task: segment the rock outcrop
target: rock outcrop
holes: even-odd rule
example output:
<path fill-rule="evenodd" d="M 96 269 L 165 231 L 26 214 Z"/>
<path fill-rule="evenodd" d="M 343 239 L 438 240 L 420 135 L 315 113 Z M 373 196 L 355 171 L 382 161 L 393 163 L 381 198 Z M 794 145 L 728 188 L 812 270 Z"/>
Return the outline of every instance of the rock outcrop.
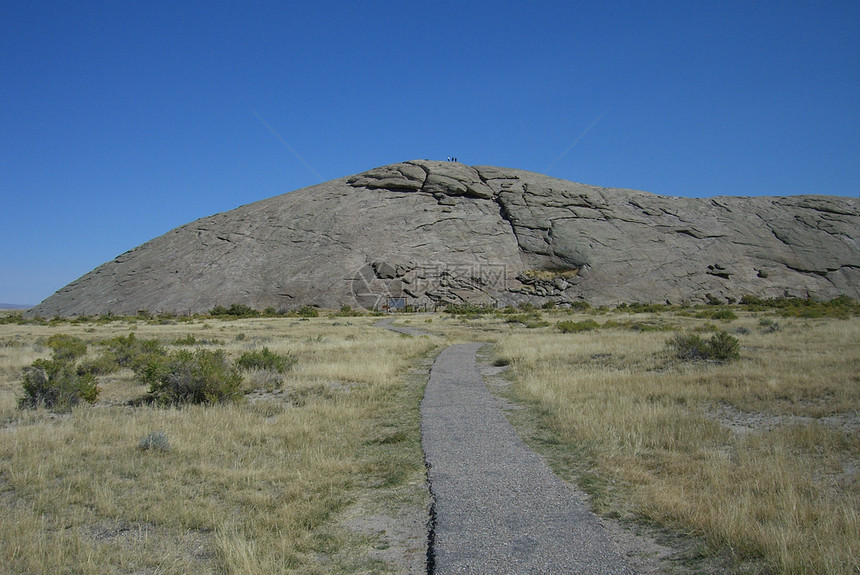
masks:
<path fill-rule="evenodd" d="M 860 199 L 829 196 L 684 198 L 584 185 L 525 171 L 447 162 L 413 161 L 381 167 L 247 205 L 186 224 L 117 257 L 66 286 L 31 310 L 30 315 L 127 314 L 139 311 L 189 313 L 235 303 L 280 310 L 308 305 L 335 308 L 345 305 L 375 308 L 410 306 L 425 307 L 464 302 L 504 305 L 525 301 L 566 303 L 584 300 L 596 305 L 626 302 L 692 302 L 745 296 L 832 298 L 843 294 L 860 299 Z"/>

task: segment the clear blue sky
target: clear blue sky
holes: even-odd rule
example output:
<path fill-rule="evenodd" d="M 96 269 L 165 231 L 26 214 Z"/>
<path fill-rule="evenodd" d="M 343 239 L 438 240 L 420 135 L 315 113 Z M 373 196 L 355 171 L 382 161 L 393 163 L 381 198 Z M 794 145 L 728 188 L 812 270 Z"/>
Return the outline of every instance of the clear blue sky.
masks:
<path fill-rule="evenodd" d="M 78 1 L 3 0 L 0 13 L 0 302 L 33 304 L 105 261 L 181 224 L 257 200 L 392 162 L 457 155 L 461 162 L 519 168 L 586 183 L 684 196 L 822 194 L 858 196 L 860 185 L 860 2 L 846 1 L 497 2 L 326 2 Z"/>

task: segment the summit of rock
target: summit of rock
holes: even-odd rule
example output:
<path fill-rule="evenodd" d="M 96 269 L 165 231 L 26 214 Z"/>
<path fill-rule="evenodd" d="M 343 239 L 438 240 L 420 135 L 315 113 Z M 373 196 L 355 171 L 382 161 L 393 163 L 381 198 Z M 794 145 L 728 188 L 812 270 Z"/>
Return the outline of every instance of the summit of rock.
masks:
<path fill-rule="evenodd" d="M 384 166 L 264 200 L 188 223 L 115 258 L 69 284 L 30 311 L 31 315 L 124 314 L 138 311 L 192 313 L 234 303 L 281 310 L 303 306 L 384 308 L 408 305 L 422 308 L 466 302 L 500 305 L 552 301 L 560 305 L 583 300 L 599 305 L 627 302 L 694 302 L 717 298 L 800 296 L 824 299 L 844 295 L 860 299 L 860 199 L 824 196 L 680 198 L 631 190 L 595 187 L 515 169 L 418 160 Z"/>

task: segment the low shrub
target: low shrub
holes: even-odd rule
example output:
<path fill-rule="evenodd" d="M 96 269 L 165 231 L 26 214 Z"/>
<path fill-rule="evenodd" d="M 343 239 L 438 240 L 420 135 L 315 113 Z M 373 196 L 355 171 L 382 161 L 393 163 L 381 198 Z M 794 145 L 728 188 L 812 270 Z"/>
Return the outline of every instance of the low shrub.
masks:
<path fill-rule="evenodd" d="M 702 319 L 713 319 L 725 321 L 731 321 L 737 319 L 738 316 L 729 308 L 720 308 L 718 309 L 707 309 L 696 314 L 695 317 Z"/>
<path fill-rule="evenodd" d="M 739 347 L 739 340 L 725 331 L 719 331 L 713 335 L 707 342 L 707 348 L 712 359 L 723 361 L 728 361 L 740 358 Z"/>
<path fill-rule="evenodd" d="M 339 311 L 332 315 L 338 317 L 352 317 L 363 316 L 364 312 L 360 310 L 354 310 L 348 305 L 342 305 Z"/>
<path fill-rule="evenodd" d="M 239 389 L 242 378 L 235 366 L 231 364 L 223 350 L 198 350 L 194 352 L 186 350 L 179 350 L 167 356 L 153 358 L 144 371 L 144 381 L 150 385 L 149 392 L 158 403 L 165 404 L 212 404 L 236 399 L 239 395 Z"/>
<path fill-rule="evenodd" d="M 704 340 L 698 334 L 677 334 L 667 342 L 667 346 L 673 350 L 678 358 L 685 360 L 705 359 L 708 357 L 707 348 Z"/>
<path fill-rule="evenodd" d="M 776 310 L 778 314 L 784 317 L 818 318 L 827 317 L 845 319 L 860 315 L 860 301 L 854 299 L 844 295 L 828 301 L 820 301 L 809 298 L 798 298 L 786 297 L 763 299 L 750 295 L 744 295 L 739 302 L 751 311 L 763 311 L 771 309 Z"/>
<path fill-rule="evenodd" d="M 594 319 L 587 319 L 579 322 L 571 321 L 562 321 L 557 323 L 556 326 L 562 333 L 576 333 L 586 331 L 590 331 L 598 328 L 601 326 Z"/>
<path fill-rule="evenodd" d="M 45 344 L 53 350 L 53 359 L 38 359 L 22 370 L 22 387 L 25 395 L 20 398 L 18 404 L 20 408 L 35 408 L 42 407 L 56 411 L 67 411 L 82 400 L 91 403 L 95 402 L 100 391 L 94 373 L 97 369 L 90 365 L 77 367 L 76 361 L 87 354 L 87 343 L 76 337 L 57 333 L 46 340 Z"/>
<path fill-rule="evenodd" d="M 31 322 L 24 318 L 22 313 L 18 312 L 14 312 L 16 313 L 0 314 L 0 325 L 10 324 L 15 325 L 24 325 Z"/>
<path fill-rule="evenodd" d="M 247 371 L 247 376 L 250 382 L 251 388 L 255 390 L 264 390 L 268 392 L 272 392 L 282 388 L 284 380 L 283 375 L 275 370 L 265 369 L 253 369 Z"/>
<path fill-rule="evenodd" d="M 314 307 L 309 305 L 305 305 L 295 312 L 299 317 L 307 318 L 316 317 L 320 316 L 318 310 Z"/>
<path fill-rule="evenodd" d="M 444 311 L 449 314 L 456 315 L 479 316 L 484 314 L 493 312 L 494 308 L 491 306 L 474 304 L 472 303 L 463 303 L 461 304 L 451 304 L 447 305 Z"/>
<path fill-rule="evenodd" d="M 549 322 L 544 320 L 539 312 L 534 311 L 529 313 L 523 313 L 510 316 L 506 319 L 506 323 L 519 323 L 525 326 L 526 328 L 531 329 L 550 326 Z"/>
<path fill-rule="evenodd" d="M 164 452 L 170 450 L 170 445 L 168 437 L 164 432 L 159 431 L 149 433 L 141 439 L 138 445 L 138 449 L 145 451 L 159 451 Z"/>
<path fill-rule="evenodd" d="M 670 307 L 666 304 L 658 304 L 634 302 L 629 304 L 623 302 L 617 306 L 616 310 L 631 313 L 661 313 L 666 311 Z"/>
<path fill-rule="evenodd" d="M 76 370 L 79 375 L 89 374 L 96 376 L 109 374 L 117 371 L 120 367 L 113 357 L 109 354 L 102 354 L 95 358 L 86 358 L 79 363 Z"/>
<path fill-rule="evenodd" d="M 710 360 L 727 361 L 740 358 L 738 339 L 724 331 L 717 331 L 707 341 L 697 334 L 677 334 L 667 342 L 667 346 L 672 349 L 677 357 L 683 360 Z"/>
<path fill-rule="evenodd" d="M 118 336 L 102 343 L 107 349 L 106 354 L 112 357 L 120 367 L 133 369 L 139 375 L 153 358 L 166 355 L 166 351 L 163 345 L 156 339 L 137 339 L 133 332 L 126 336 Z"/>
<path fill-rule="evenodd" d="M 716 306 L 721 305 L 724 303 L 722 300 L 715 296 L 710 293 L 706 293 L 705 296 L 708 305 L 714 305 Z"/>
<path fill-rule="evenodd" d="M 50 360 L 44 359 L 38 359 L 29 366 L 24 368 L 22 372 L 22 385 L 25 395 L 19 399 L 19 408 L 36 408 L 43 407 L 50 410 L 59 411 L 68 411 L 82 400 L 91 403 L 96 402 L 100 389 L 96 383 L 95 376 L 90 373 L 79 374 L 75 367 L 74 363 L 57 359 Z"/>
<path fill-rule="evenodd" d="M 610 319 L 599 326 L 604 329 L 608 329 L 612 328 L 617 329 L 625 329 L 638 332 L 663 331 L 672 331 L 673 329 L 671 325 L 650 323 L 642 321 L 618 321 Z"/>
<path fill-rule="evenodd" d="M 237 360 L 236 365 L 243 370 L 269 370 L 284 373 L 294 365 L 297 361 L 295 357 L 276 354 L 270 351 L 268 347 L 264 347 L 260 350 L 245 353 Z"/>
<path fill-rule="evenodd" d="M 171 341 L 171 345 L 178 346 L 193 346 L 199 343 L 195 336 L 192 333 L 182 338 L 178 338 Z"/>
<path fill-rule="evenodd" d="M 44 343 L 47 347 L 52 348 L 54 359 L 63 362 L 73 362 L 86 354 L 88 346 L 86 342 L 77 337 L 63 334 L 55 334 L 48 338 Z"/>
<path fill-rule="evenodd" d="M 209 313 L 210 316 L 227 319 L 232 318 L 240 318 L 257 317 L 261 316 L 260 312 L 244 304 L 232 303 L 229 308 L 219 305 L 215 306 Z"/>

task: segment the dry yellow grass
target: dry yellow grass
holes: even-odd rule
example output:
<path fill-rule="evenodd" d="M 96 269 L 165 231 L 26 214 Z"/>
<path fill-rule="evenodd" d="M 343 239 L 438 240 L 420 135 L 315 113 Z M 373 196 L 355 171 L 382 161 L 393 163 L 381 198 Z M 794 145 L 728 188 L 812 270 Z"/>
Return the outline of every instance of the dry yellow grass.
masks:
<path fill-rule="evenodd" d="M 353 529 L 344 520 L 371 507 L 394 522 L 427 502 L 417 420 L 422 381 L 407 374 L 436 350 L 461 340 L 494 342 L 496 356 L 511 364 L 511 394 L 538 423 L 536 444 L 562 472 L 590 490 L 595 507 L 610 514 L 649 522 L 706 539 L 715 550 L 767 572 L 855 574 L 860 563 L 860 499 L 857 476 L 860 453 L 860 320 L 781 319 L 778 332 L 759 324 L 764 316 L 742 312 L 739 320 L 715 325 L 739 334 L 742 359 L 729 363 L 685 363 L 672 357 L 663 344 L 673 332 L 636 331 L 619 327 L 565 335 L 553 327 L 529 329 L 505 316 L 404 315 L 396 322 L 442 335 L 412 339 L 371 326 L 378 318 L 200 320 L 162 325 L 120 321 L 106 324 L 0 325 L 0 563 L 8 572 L 153 573 L 384 573 L 395 569 L 373 550 L 386 547 L 385 534 Z M 133 331 L 138 339 L 157 338 L 167 343 L 193 336 L 199 348 L 224 348 L 232 358 L 263 347 L 298 358 L 297 366 L 285 375 L 282 390 L 263 386 L 238 404 L 160 408 L 127 404 L 147 392 L 128 369 L 102 377 L 100 402 L 61 415 L 17 409 L 21 368 L 50 353 L 38 342 L 56 333 L 70 333 L 93 343 Z M 544 320 L 610 320 L 694 330 L 710 321 L 674 315 L 614 313 L 595 316 L 541 312 Z M 172 447 L 166 452 L 138 450 L 140 439 L 154 430 L 166 433 Z M 250 376 L 243 386 L 249 393 L 258 383 Z"/>
<path fill-rule="evenodd" d="M 397 495 L 399 502 L 384 509 L 394 522 L 407 506 L 421 514 L 426 500 L 417 408 L 423 384 L 405 373 L 439 343 L 431 338 L 408 338 L 371 326 L 373 318 L 351 318 L 346 321 L 319 318 L 306 321 L 283 319 L 193 322 L 168 325 L 116 322 L 106 325 L 0 326 L 0 514 L 0 563 L 6 573 L 317 573 L 390 572 L 395 566 L 383 563 L 371 553 L 381 535 L 356 532 L 341 525 L 340 518 L 356 500 L 374 491 L 376 502 Z M 265 346 L 275 353 L 292 353 L 299 361 L 287 375 L 283 390 L 261 391 L 236 404 L 171 408 L 127 405 L 146 391 L 128 371 L 103 377 L 100 403 L 61 415 L 16 409 L 20 368 L 49 353 L 37 341 L 54 333 L 69 333 L 93 342 L 129 333 L 132 328 L 138 339 L 157 338 L 167 342 L 193 335 L 203 346 L 225 348 L 232 357 Z M 164 432 L 171 449 L 141 451 L 137 444 L 150 432 Z"/>
<path fill-rule="evenodd" d="M 579 273 L 580 269 L 558 269 L 554 270 L 534 269 L 532 270 L 527 270 L 523 273 L 528 277 L 543 280 L 552 280 L 558 278 L 569 278 L 576 277 Z"/>
<path fill-rule="evenodd" d="M 703 536 L 716 548 L 779 573 L 856 574 L 860 568 L 860 498 L 856 466 L 860 457 L 860 346 L 860 320 L 786 320 L 780 332 L 764 333 L 754 315 L 731 322 L 731 329 L 744 326 L 750 333 L 739 335 L 742 359 L 729 363 L 683 363 L 668 354 L 663 344 L 670 334 L 611 329 L 566 335 L 550 329 L 512 333 L 498 344 L 497 355 L 512 364 L 513 395 L 533 408 L 551 441 L 562 444 L 550 455 L 588 487 L 603 510 L 635 517 Z M 691 329 L 703 321 L 675 317 L 677 323 Z"/>

